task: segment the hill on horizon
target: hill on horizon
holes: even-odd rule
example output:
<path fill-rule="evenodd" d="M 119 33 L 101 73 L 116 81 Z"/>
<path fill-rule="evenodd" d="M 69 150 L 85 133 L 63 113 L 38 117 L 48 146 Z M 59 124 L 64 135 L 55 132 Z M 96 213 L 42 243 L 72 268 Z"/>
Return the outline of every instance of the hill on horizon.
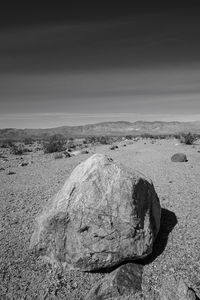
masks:
<path fill-rule="evenodd" d="M 8 128 L 0 129 L 0 139 L 11 139 L 20 140 L 29 137 L 41 139 L 43 138 L 47 138 L 53 135 L 58 134 L 62 135 L 66 137 L 82 137 L 90 135 L 132 135 L 134 136 L 144 134 L 148 134 L 157 135 L 161 134 L 165 135 L 172 134 L 188 133 L 189 132 L 193 133 L 198 134 L 200 133 L 200 122 L 197 121 L 193 122 L 184 122 L 172 121 L 168 122 L 160 121 L 138 121 L 134 122 L 120 121 L 114 122 L 104 122 L 79 126 L 62 126 L 53 128 L 37 129 L 30 129 L 28 128 L 24 129 Z"/>

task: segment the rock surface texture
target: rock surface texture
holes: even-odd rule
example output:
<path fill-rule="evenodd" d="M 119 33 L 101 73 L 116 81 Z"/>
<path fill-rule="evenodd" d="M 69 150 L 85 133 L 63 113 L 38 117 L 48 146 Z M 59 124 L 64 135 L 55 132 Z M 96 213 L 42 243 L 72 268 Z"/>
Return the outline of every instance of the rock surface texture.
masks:
<path fill-rule="evenodd" d="M 176 153 L 171 157 L 171 161 L 174 162 L 187 162 L 188 161 L 186 155 L 183 153 Z"/>
<path fill-rule="evenodd" d="M 176 280 L 174 276 L 171 276 L 167 278 L 164 278 L 161 289 L 160 294 L 160 299 L 163 300 L 195 300 L 199 299 L 196 295 L 194 291 L 181 279 L 180 280 Z"/>
<path fill-rule="evenodd" d="M 85 300 L 96 300 L 111 299 L 115 299 L 116 297 L 128 295 L 132 294 L 133 295 L 138 292 L 142 290 L 141 286 L 142 282 L 142 266 L 131 263 L 126 264 L 121 266 L 107 275 L 94 286 L 85 298 Z"/>
<path fill-rule="evenodd" d="M 114 161 L 107 156 L 100 154 L 95 154 L 88 159 L 77 166 L 73 171 L 58 194 L 53 198 L 43 212 L 37 219 L 37 223 L 35 231 L 32 236 L 30 247 L 40 254 L 46 257 L 52 262 L 61 263 L 65 266 L 89 271 L 112 267 L 125 261 L 146 257 L 152 251 L 153 243 L 159 230 L 161 210 L 159 200 L 152 183 L 145 176 L 133 171 Z"/>

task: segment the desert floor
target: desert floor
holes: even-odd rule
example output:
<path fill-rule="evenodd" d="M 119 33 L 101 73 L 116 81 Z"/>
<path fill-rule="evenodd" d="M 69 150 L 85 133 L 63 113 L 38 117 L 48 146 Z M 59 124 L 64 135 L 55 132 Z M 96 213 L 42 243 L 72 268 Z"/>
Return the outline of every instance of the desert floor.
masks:
<path fill-rule="evenodd" d="M 124 147 L 121 141 L 118 149 L 111 151 L 109 145 L 93 147 L 89 154 L 81 154 L 70 158 L 54 159 L 53 154 L 45 154 L 41 151 L 21 156 L 9 155 L 4 148 L 0 150 L 8 159 L 0 158 L 0 167 L 5 168 L 0 173 L 0 278 L 0 299 L 83 299 L 89 290 L 99 278 L 105 274 L 93 274 L 70 270 L 60 270 L 52 269 L 50 265 L 35 257 L 29 250 L 30 237 L 33 232 L 35 216 L 42 211 L 43 205 L 60 189 L 76 165 L 94 153 L 104 153 L 151 178 L 153 182 L 162 207 L 161 229 L 154 247 L 153 254 L 143 262 L 143 291 L 146 296 L 151 290 L 155 290 L 155 299 L 162 280 L 167 275 L 174 274 L 177 278 L 181 277 L 187 281 L 199 295 L 200 291 L 200 163 L 199 142 L 192 146 L 180 144 L 176 139 L 157 140 L 152 145 L 151 140 L 140 140 Z M 173 163 L 170 159 L 175 152 L 184 152 L 187 156 L 189 162 L 179 163 Z M 33 162 L 25 166 L 19 166 L 22 161 Z M 16 173 L 8 175 L 9 170 Z"/>

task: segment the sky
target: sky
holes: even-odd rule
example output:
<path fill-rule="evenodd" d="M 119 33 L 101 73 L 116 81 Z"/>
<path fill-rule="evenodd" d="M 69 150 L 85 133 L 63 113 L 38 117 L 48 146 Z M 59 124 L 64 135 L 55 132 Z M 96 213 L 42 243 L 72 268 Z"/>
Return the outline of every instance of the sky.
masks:
<path fill-rule="evenodd" d="M 0 18 L 0 128 L 12 127 L 21 128 L 43 128 L 67 125 L 76 125 L 106 121 L 135 121 L 139 120 L 188 121 L 200 120 L 200 20 L 199 16 L 200 5 L 198 0 L 186 1 L 133 1 L 132 6 L 115 1 L 114 5 L 101 1 L 94 3 L 73 1 L 65 7 L 55 2 L 46 6 L 20 2 L 12 5 L 8 2 L 1 7 Z"/>

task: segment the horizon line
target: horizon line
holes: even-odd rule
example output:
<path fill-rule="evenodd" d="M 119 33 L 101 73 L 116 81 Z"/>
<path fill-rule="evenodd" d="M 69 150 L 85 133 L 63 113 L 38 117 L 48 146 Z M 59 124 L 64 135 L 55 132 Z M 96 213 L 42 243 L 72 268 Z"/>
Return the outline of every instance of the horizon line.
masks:
<path fill-rule="evenodd" d="M 85 126 L 96 125 L 106 123 L 128 123 L 132 124 L 140 122 L 147 123 L 193 123 L 200 122 L 200 120 L 184 121 L 179 121 L 174 119 L 169 121 L 165 120 L 158 120 L 160 119 L 150 120 L 139 119 L 134 121 L 120 120 L 116 120 L 95 122 L 82 124 L 72 125 L 64 124 L 64 125 L 49 127 L 22 127 L 24 128 L 18 127 L 0 127 L 0 130 L 12 129 L 25 130 L 39 130 L 54 129 L 62 127 L 74 127 Z"/>
<path fill-rule="evenodd" d="M 6 129 L 10 128 L 21 129 L 40 129 L 55 128 L 65 126 L 80 126 L 89 125 L 108 122 L 128 122 L 133 123 L 138 121 L 149 122 L 200 122 L 200 114 L 160 114 L 128 113 L 76 113 L 47 112 L 45 113 L 14 113 L 0 114 L 0 129 Z"/>

